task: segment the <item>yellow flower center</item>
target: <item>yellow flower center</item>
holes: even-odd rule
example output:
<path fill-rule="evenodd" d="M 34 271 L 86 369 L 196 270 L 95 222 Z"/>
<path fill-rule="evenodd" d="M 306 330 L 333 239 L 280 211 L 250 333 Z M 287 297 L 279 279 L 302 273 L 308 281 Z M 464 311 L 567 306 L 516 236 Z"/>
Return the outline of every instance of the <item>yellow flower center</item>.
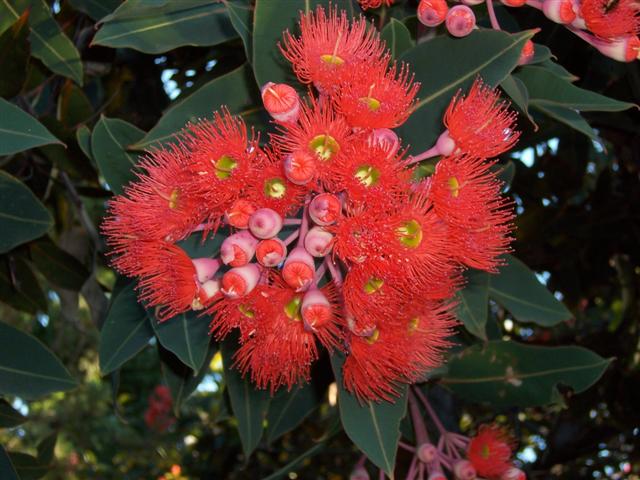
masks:
<path fill-rule="evenodd" d="M 326 134 L 322 134 L 314 137 L 309 143 L 309 149 L 319 157 L 323 161 L 329 161 L 339 152 L 340 148 L 339 143 L 331 136 Z"/>
<path fill-rule="evenodd" d="M 238 166 L 238 162 L 228 155 L 224 155 L 217 160 L 218 161 L 213 162 L 215 167 L 215 174 L 219 179 L 223 180 L 228 178 L 231 176 L 231 172 Z"/>
<path fill-rule="evenodd" d="M 368 96 L 369 97 L 365 97 L 359 98 L 359 101 L 364 104 L 368 107 L 370 111 L 374 112 L 378 110 L 381 106 L 381 102 L 375 98 Z"/>
<path fill-rule="evenodd" d="M 373 332 L 368 338 L 367 336 L 367 342 L 370 344 L 374 344 L 379 338 L 379 334 L 380 336 L 379 330 L 376 328 Z"/>
<path fill-rule="evenodd" d="M 284 180 L 280 178 L 276 177 L 266 181 L 264 187 L 264 192 L 267 197 L 273 198 L 280 199 L 284 197 L 286 193 L 286 185 Z"/>
<path fill-rule="evenodd" d="M 255 312 L 250 308 L 246 305 L 242 304 L 239 304 L 237 308 L 244 316 L 252 320 L 255 316 Z"/>
<path fill-rule="evenodd" d="M 366 293 L 369 294 L 373 294 L 377 292 L 384 285 L 384 281 L 382 279 L 374 277 L 371 277 L 365 284 L 363 288 Z"/>
<path fill-rule="evenodd" d="M 178 201 L 180 193 L 178 189 L 176 188 L 174 189 L 173 189 L 169 197 L 169 208 L 172 209 L 176 209 L 178 206 Z"/>
<path fill-rule="evenodd" d="M 459 196 L 460 188 L 461 188 L 459 183 L 456 177 L 450 177 L 448 180 L 448 184 L 451 194 L 454 198 Z"/>
<path fill-rule="evenodd" d="M 408 328 L 408 333 L 411 334 L 417 330 L 419 325 L 420 320 L 419 317 L 414 317 L 409 321 Z"/>
<path fill-rule="evenodd" d="M 321 61 L 330 66 L 340 66 L 344 64 L 345 62 L 343 59 L 335 54 L 321 54 L 320 57 Z"/>
<path fill-rule="evenodd" d="M 409 248 L 417 248 L 421 244 L 423 237 L 423 232 L 420 224 L 415 220 L 411 220 L 406 222 L 401 226 L 396 229 L 396 235 L 399 241 L 405 246 Z"/>
<path fill-rule="evenodd" d="M 378 183 L 380 175 L 380 171 L 374 167 L 370 165 L 361 165 L 356 171 L 354 176 L 358 180 L 366 187 L 370 187 L 375 185 Z"/>
<path fill-rule="evenodd" d="M 295 296 L 290 302 L 285 305 L 284 310 L 285 313 L 288 318 L 295 321 L 301 321 L 301 310 L 302 296 Z"/>

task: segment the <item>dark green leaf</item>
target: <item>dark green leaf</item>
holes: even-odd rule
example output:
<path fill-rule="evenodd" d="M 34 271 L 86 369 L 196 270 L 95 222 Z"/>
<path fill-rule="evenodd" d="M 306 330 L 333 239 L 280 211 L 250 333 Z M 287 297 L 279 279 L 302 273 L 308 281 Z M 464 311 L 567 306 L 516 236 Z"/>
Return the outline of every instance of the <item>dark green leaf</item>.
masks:
<path fill-rule="evenodd" d="M 46 312 L 48 308 L 47 300 L 37 278 L 34 274 L 29 264 L 23 258 L 14 258 L 0 263 L 0 301 L 6 303 L 16 309 L 34 314 L 39 311 Z"/>
<path fill-rule="evenodd" d="M 11 428 L 23 423 L 28 419 L 16 410 L 12 408 L 10 404 L 4 399 L 0 399 L 0 428 Z"/>
<path fill-rule="evenodd" d="M 401 22 L 393 18 L 391 19 L 381 32 L 381 37 L 386 43 L 387 48 L 389 49 L 394 59 L 399 58 L 404 52 L 413 47 L 415 44 L 407 27 Z"/>
<path fill-rule="evenodd" d="M 77 383 L 62 364 L 49 349 L 33 336 L 0 322 L 0 336 L 3 346 L 0 350 L 0 394 L 7 395 L 14 395 L 30 399 L 42 396 L 55 391 L 66 391 L 76 387 Z"/>
<path fill-rule="evenodd" d="M 562 107 L 583 111 L 621 111 L 633 107 L 631 103 L 623 102 L 577 87 L 565 79 L 554 74 L 546 68 L 539 66 L 528 66 L 522 68 L 514 74 L 518 78 L 525 84 L 528 90 L 531 104 L 535 103 L 543 106 Z"/>
<path fill-rule="evenodd" d="M 572 314 L 537 278 L 534 272 L 529 269 L 524 263 L 510 255 L 506 255 L 507 264 L 499 269 L 499 273 L 490 277 L 489 295 L 511 313 L 518 321 L 535 323 L 539 325 L 549 327 L 571 318 Z"/>
<path fill-rule="evenodd" d="M 267 441 L 271 443 L 282 435 L 296 428 L 319 404 L 319 400 L 313 387 L 310 383 L 305 385 L 298 386 L 289 391 L 285 389 L 281 389 L 271 401 L 267 415 Z"/>
<path fill-rule="evenodd" d="M 49 238 L 44 238 L 30 243 L 31 258 L 38 269 L 50 282 L 59 287 L 75 291 L 79 291 L 89 276 L 89 272 L 80 261 L 68 253 L 58 247 Z"/>
<path fill-rule="evenodd" d="M 252 60 L 252 31 L 253 9 L 251 4 L 251 0 L 223 0 L 227 10 L 231 23 L 236 31 L 242 39 L 245 49 L 246 58 L 250 63 Z"/>
<path fill-rule="evenodd" d="M 22 88 L 27 76 L 27 68 L 30 55 L 28 14 L 24 13 L 15 23 L 13 26 L 0 36 L 0 69 L 3 73 L 0 77 L 0 96 L 9 98 L 18 94 Z"/>
<path fill-rule="evenodd" d="M 46 475 L 49 469 L 49 465 L 44 465 L 35 457 L 31 455 L 19 452 L 9 452 L 8 454 L 19 476 L 20 480 L 36 480 Z"/>
<path fill-rule="evenodd" d="M 539 44 L 534 44 L 534 55 L 529 63 L 535 64 L 550 60 L 553 56 L 552 52 L 547 46 Z"/>
<path fill-rule="evenodd" d="M 76 131 L 76 140 L 79 146 L 82 151 L 87 157 L 95 166 L 95 160 L 92 153 L 91 148 L 91 130 L 85 125 L 81 125 Z"/>
<path fill-rule="evenodd" d="M 585 135 L 593 140 L 601 143 L 601 139 L 599 138 L 597 133 L 576 110 L 560 106 L 556 106 L 549 104 L 533 102 L 532 105 L 535 109 Z"/>
<path fill-rule="evenodd" d="M 196 389 L 204 377 L 210 369 L 210 362 L 218 348 L 211 344 L 205 360 L 199 370 L 194 375 L 194 371 L 179 361 L 177 357 L 167 350 L 160 349 L 161 366 L 164 380 L 170 390 L 173 402 L 173 406 L 176 416 L 179 416 L 181 406 Z"/>
<path fill-rule="evenodd" d="M 460 290 L 457 296 L 458 303 L 457 314 L 458 318 L 469 332 L 485 341 L 487 340 L 486 327 L 488 316 L 489 282 L 489 274 L 485 272 L 473 270 L 468 275 L 468 282 L 464 289 Z"/>
<path fill-rule="evenodd" d="M 159 142 L 170 141 L 179 130 L 185 127 L 188 122 L 195 122 L 202 118 L 212 118 L 213 111 L 219 109 L 221 105 L 226 105 L 231 113 L 239 114 L 245 117 L 256 112 L 263 111 L 261 107 L 255 107 L 256 104 L 261 105 L 259 92 L 255 86 L 251 77 L 251 69 L 247 64 L 204 85 L 195 92 L 185 99 L 175 104 L 167 110 L 156 125 L 140 141 L 131 147 L 137 149 L 145 149 Z"/>
<path fill-rule="evenodd" d="M 245 455 L 247 459 L 255 449 L 260 441 L 263 431 L 263 420 L 269 404 L 270 396 L 268 390 L 257 390 L 248 378 L 243 379 L 241 373 L 232 367 L 233 363 L 233 356 L 238 344 L 232 339 L 228 338 L 220 344 L 223 362 L 225 382 L 229 395 L 233 412 L 238 424 L 238 430 Z"/>
<path fill-rule="evenodd" d="M 52 225 L 52 219 L 47 209 L 29 189 L 19 180 L 0 170 L 0 230 L 2 234 L 0 238 L 0 253 L 4 253 L 21 244 L 39 237 L 48 231 Z"/>
<path fill-rule="evenodd" d="M 116 48 L 121 47 L 129 47 L 147 53 L 162 53 L 184 45 L 207 46 L 222 43 L 237 36 L 222 4 L 208 0 L 182 0 L 178 2 L 165 2 L 155 3 L 144 0 L 128 0 L 111 14 L 101 20 L 100 28 L 96 34 L 92 43 Z"/>
<path fill-rule="evenodd" d="M 67 80 L 63 86 L 58 98 L 57 113 L 58 120 L 67 128 L 73 128 L 77 125 L 89 119 L 93 114 L 93 108 L 91 103 L 86 95 L 81 88 Z"/>
<path fill-rule="evenodd" d="M 0 155 L 6 155 L 19 152 L 43 145 L 57 143 L 62 143 L 55 137 L 37 120 L 12 103 L 0 98 Z"/>
<path fill-rule="evenodd" d="M 568 81 L 571 82 L 578 80 L 578 77 L 574 75 L 567 70 L 561 65 L 551 60 L 546 60 L 537 65 L 545 68 L 555 75 Z"/>
<path fill-rule="evenodd" d="M 46 437 L 38 444 L 37 449 L 37 456 L 39 464 L 48 465 L 53 461 L 54 457 L 54 453 L 55 447 L 57 440 L 57 433 L 55 432 Z"/>
<path fill-rule="evenodd" d="M 340 9 L 345 9 L 349 16 L 353 16 L 353 6 L 349 0 L 293 0 L 256 0 L 253 31 L 253 62 L 255 77 L 259 86 L 269 82 L 281 83 L 286 82 L 290 83 L 294 78 L 290 65 L 282 55 L 277 46 L 282 40 L 283 31 L 287 30 L 298 35 L 299 31 L 297 25 L 301 12 L 307 13 L 315 9 L 318 4 L 327 8 L 330 4 Z"/>
<path fill-rule="evenodd" d="M 514 406 L 526 407 L 562 402 L 562 396 L 557 388 L 558 384 L 569 386 L 578 394 L 596 383 L 611 362 L 586 349 L 574 346 L 564 347 L 548 347 L 532 346 L 498 340 L 472 346 L 449 360 L 449 371 L 442 381 L 463 399 L 490 403 L 493 407 Z"/>
<path fill-rule="evenodd" d="M 512 75 L 508 75 L 501 83 L 500 86 L 517 106 L 518 108 L 534 126 L 537 130 L 537 125 L 531 116 L 528 109 L 529 103 L 529 95 L 526 87 L 522 81 Z"/>
<path fill-rule="evenodd" d="M 146 346 L 153 335 L 153 331 L 146 311 L 138 302 L 137 297 L 132 285 L 128 285 L 113 298 L 105 322 L 101 331 L 99 353 L 100 366 L 103 376 L 117 369 Z"/>
<path fill-rule="evenodd" d="M 16 471 L 14 466 L 11 461 L 10 457 L 2 445 L 0 445 L 0 477 L 4 480 L 21 480 Z M 2 11 L 1 2 L 0 4 L 0 12 Z M 1 20 L 1 14 L 0 17 Z"/>
<path fill-rule="evenodd" d="M 421 83 L 416 109 L 407 122 L 399 128 L 399 135 L 417 152 L 430 148 L 443 130 L 442 116 L 449 102 L 459 89 L 466 90 L 479 75 L 488 85 L 498 85 L 516 66 L 524 43 L 531 38 L 534 32 L 527 31 L 512 35 L 501 31 L 487 30 L 479 30 L 462 39 L 442 35 L 423 43 L 405 52 L 400 59 L 411 64 L 415 72 L 415 80 Z"/>
<path fill-rule="evenodd" d="M 178 245 L 188 254 L 190 258 L 201 258 L 206 257 L 210 258 L 218 255 L 219 249 L 223 241 L 226 237 L 225 230 L 219 231 L 215 237 L 209 238 L 203 243 L 202 234 L 199 232 L 194 233 L 184 240 L 178 242 Z"/>
<path fill-rule="evenodd" d="M 99 20 L 104 17 L 112 13 L 118 6 L 120 4 L 120 0 L 69 0 L 69 2 L 73 8 L 86 14 L 95 21 Z"/>
<path fill-rule="evenodd" d="M 144 132 L 133 125 L 121 119 L 110 119 L 103 116 L 94 128 L 91 139 L 91 149 L 99 169 L 111 189 L 117 194 L 123 193 L 123 187 L 135 178 L 134 170 L 137 164 L 137 154 L 128 152 L 127 148 L 132 144 L 138 141 L 144 136 Z"/>
<path fill-rule="evenodd" d="M 210 341 L 209 330 L 210 316 L 206 315 L 199 315 L 200 312 L 189 311 L 178 315 L 163 322 L 159 322 L 155 319 L 151 319 L 152 325 L 156 335 L 163 347 L 172 352 L 179 358 L 181 362 L 188 366 L 194 371 L 198 371 L 202 365 L 206 357 Z"/>
<path fill-rule="evenodd" d="M 334 354 L 331 358 L 332 365 L 338 388 L 338 402 L 343 428 L 349 437 L 363 453 L 367 455 L 368 459 L 390 476 L 393 477 L 398 443 L 400 436 L 399 426 L 402 419 L 406 414 L 407 406 L 407 390 L 406 385 L 402 387 L 401 396 L 393 403 L 387 402 L 375 403 L 370 401 L 362 403 L 354 396 L 345 390 L 343 386 L 342 367 L 344 360 L 344 356 L 340 354 Z"/>
<path fill-rule="evenodd" d="M 16 21 L 25 10 L 29 9 L 31 54 L 40 60 L 54 73 L 70 78 L 81 86 L 83 82 L 83 69 L 79 53 L 73 43 L 64 33 L 53 17 L 50 7 L 42 0 L 16 0 L 12 5 L 6 0 L 2 0 L 10 16 Z"/>

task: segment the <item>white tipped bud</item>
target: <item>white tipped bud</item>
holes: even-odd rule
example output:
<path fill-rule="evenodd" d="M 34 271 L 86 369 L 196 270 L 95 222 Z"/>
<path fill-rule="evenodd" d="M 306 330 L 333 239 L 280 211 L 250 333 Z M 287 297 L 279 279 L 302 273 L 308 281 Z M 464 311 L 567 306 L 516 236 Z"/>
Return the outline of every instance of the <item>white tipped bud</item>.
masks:
<path fill-rule="evenodd" d="M 222 243 L 220 250 L 220 257 L 223 263 L 235 267 L 246 265 L 253 258 L 258 241 L 247 231 L 240 231 L 226 238 Z"/>
<path fill-rule="evenodd" d="M 276 236 L 282 228 L 283 224 L 283 217 L 273 210 L 268 208 L 262 208 L 253 213 L 249 219 L 249 229 L 254 236 L 260 239 L 267 239 Z"/>
<path fill-rule="evenodd" d="M 310 229 L 305 237 L 304 244 L 306 250 L 315 257 L 323 257 L 329 253 L 332 248 L 334 236 L 329 232 L 320 227 L 317 226 Z"/>
<path fill-rule="evenodd" d="M 246 295 L 252 291 L 257 285 L 261 275 L 260 268 L 255 264 L 252 263 L 239 267 L 232 268 L 223 275 L 221 283 L 221 292 L 226 296 L 230 298 L 238 298 Z"/>
<path fill-rule="evenodd" d="M 218 259 L 206 258 L 198 258 L 192 259 L 196 272 L 198 282 L 202 284 L 211 279 L 212 279 L 215 274 L 221 266 L 222 262 Z"/>

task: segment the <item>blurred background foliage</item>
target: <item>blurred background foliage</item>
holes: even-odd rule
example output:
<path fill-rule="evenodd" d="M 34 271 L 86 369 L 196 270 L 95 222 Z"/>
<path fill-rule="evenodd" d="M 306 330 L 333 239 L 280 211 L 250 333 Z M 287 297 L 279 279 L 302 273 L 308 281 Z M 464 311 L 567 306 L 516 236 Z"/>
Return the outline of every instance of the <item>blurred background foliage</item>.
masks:
<path fill-rule="evenodd" d="M 107 317 L 110 298 L 130 288 L 108 268 L 99 228 L 106 201 L 130 174 L 127 159 L 135 161 L 139 149 L 180 128 L 192 110 L 157 126 L 166 109 L 198 92 L 202 95 L 188 107 L 209 113 L 222 102 L 236 104 L 252 124 L 268 129 L 256 99 L 257 83 L 240 66 L 255 60 L 256 77 L 271 75 L 273 44 L 251 41 L 254 2 L 235 0 L 212 2 L 188 0 L 189 8 L 219 8 L 207 20 L 218 22 L 213 29 L 206 23 L 141 39 L 131 37 L 126 13 L 96 24 L 120 5 L 120 0 L 0 1 L 0 95 L 36 119 L 65 146 L 50 140 L 16 152 L 6 142 L 0 157 L 1 169 L 22 182 L 46 208 L 43 231 L 15 245 L 4 226 L 0 267 L 0 321 L 38 338 L 55 354 L 79 386 L 29 401 L 26 396 L 6 394 L 0 405 L 0 440 L 22 479 L 255 479 L 279 473 L 288 478 L 346 479 L 361 454 L 339 426 L 335 387 L 328 356 L 315 366 L 313 387 L 291 415 L 302 424 L 282 434 L 270 432 L 277 419 L 266 417 L 267 433 L 249 459 L 244 452 L 224 380 L 221 356 L 215 345 L 204 347 L 202 365 L 197 376 L 158 341 L 148 323 L 141 327 L 141 345 L 124 344 L 131 359 L 103 377 L 101 373 L 100 330 Z M 591 127 L 572 116 L 568 124 L 544 113 L 544 103 L 529 102 L 529 112 L 536 126 L 522 114 L 519 124 L 524 134 L 515 152 L 503 159 L 502 167 L 518 212 L 515 255 L 536 272 L 538 278 L 571 312 L 571 318 L 549 327 L 521 321 L 492 299 L 483 337 L 494 341 L 510 339 L 537 346 L 581 345 L 613 361 L 598 383 L 578 396 L 560 384 L 561 402 L 531 407 L 479 404 L 443 384 L 429 389 L 431 397 L 449 427 L 467 433 L 474 425 L 495 419 L 511 425 L 520 440 L 517 459 L 532 479 L 637 478 L 640 474 L 640 367 L 640 333 L 638 329 L 640 262 L 640 123 L 637 108 L 618 112 L 583 112 Z M 634 105 L 640 101 L 640 69 L 637 62 L 624 64 L 609 60 L 533 9 L 498 8 L 499 18 L 508 31 L 541 28 L 534 41 L 551 49 L 557 74 L 575 77 L 575 85 Z M 382 27 L 393 17 L 404 25 L 414 41 L 426 33 L 415 21 L 416 0 L 407 0 L 369 15 Z M 24 214 L 9 200 L 23 197 L 3 179 L 3 211 Z M 304 2 L 270 0 L 289 21 Z M 38 39 L 47 34 L 64 61 L 56 61 Z M 185 5 L 180 2 L 149 1 L 149 8 L 177 8 Z M 474 344 L 472 330 L 459 333 L 459 346 Z M 398 453 L 398 472 L 406 471 L 408 458 Z M 13 336 L 2 336 L 0 348 L 8 352 Z M 228 84 L 209 84 L 233 72 Z M 139 21 L 157 22 L 164 14 Z M 131 6 L 144 7 L 144 2 L 127 1 Z M 4 106 L 1 114 L 7 122 L 9 111 Z M 0 467 L 7 456 L 0 450 Z"/>

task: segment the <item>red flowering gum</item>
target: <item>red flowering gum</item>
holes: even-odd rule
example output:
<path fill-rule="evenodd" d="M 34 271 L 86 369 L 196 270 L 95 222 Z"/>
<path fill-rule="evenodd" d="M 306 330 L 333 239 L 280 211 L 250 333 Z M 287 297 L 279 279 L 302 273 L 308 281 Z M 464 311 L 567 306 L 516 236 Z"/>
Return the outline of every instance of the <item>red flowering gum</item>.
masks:
<path fill-rule="evenodd" d="M 467 454 L 468 459 L 472 464 L 479 476 L 489 478 L 498 478 L 511 467 L 511 458 L 513 447 L 513 440 L 505 431 L 494 425 L 482 425 L 477 435 L 471 439 L 468 447 Z"/>
<path fill-rule="evenodd" d="M 392 5 L 394 2 L 394 0 L 358 0 L 360 5 L 363 10 L 372 9 L 378 8 L 384 5 L 388 7 Z"/>
<path fill-rule="evenodd" d="M 191 309 L 199 289 L 196 268 L 187 254 L 178 246 L 162 241 L 146 242 L 141 251 L 142 255 L 137 273 L 139 277 L 139 299 L 152 307 L 157 307 L 157 316 L 159 320 L 163 321 L 185 311 Z"/>
<path fill-rule="evenodd" d="M 418 6 L 417 13 L 418 20 L 426 26 L 431 27 L 437 26 L 444 22 L 449 8 L 445 0 L 421 0 Z"/>
<path fill-rule="evenodd" d="M 210 306 L 204 313 L 212 316 L 212 320 L 210 324 L 210 334 L 214 335 L 217 340 L 223 340 L 234 328 L 239 328 L 241 341 L 244 341 L 256 335 L 256 325 L 258 320 L 256 316 L 261 303 L 267 301 L 270 289 L 263 285 L 259 285 L 246 296 L 239 298 L 232 298 L 226 297 Z"/>
<path fill-rule="evenodd" d="M 304 83 L 313 83 L 321 92 L 332 93 L 341 81 L 343 74 L 356 65 L 377 60 L 383 55 L 384 47 L 374 29 L 369 29 L 366 21 L 362 18 L 349 22 L 345 10 L 338 14 L 337 8 L 329 9 L 328 14 L 320 5 L 315 11 L 307 15 L 301 14 L 300 25 L 300 37 L 295 37 L 287 31 L 284 35 L 280 48 L 283 54 L 292 64 L 293 69 L 299 80 Z"/>
<path fill-rule="evenodd" d="M 474 82 L 468 95 L 464 96 L 459 92 L 452 100 L 445 114 L 444 121 L 445 125 L 448 129 L 448 134 L 455 143 L 457 149 L 465 153 L 469 153 L 478 157 L 488 158 L 496 156 L 512 148 L 519 138 L 519 132 L 514 130 L 516 113 L 509 110 L 508 102 L 500 100 L 498 91 L 486 85 L 478 78 Z"/>
<path fill-rule="evenodd" d="M 640 9 L 637 2 L 633 0 L 621 0 L 613 2 L 606 0 L 583 0 L 580 5 L 580 13 L 583 18 L 587 28 L 600 38 L 608 40 L 614 40 L 629 36 L 634 36 L 640 34 Z"/>
<path fill-rule="evenodd" d="M 419 83 L 413 82 L 413 76 L 406 65 L 402 63 L 399 69 L 395 63 L 389 70 L 386 61 L 381 63 L 362 64 L 352 69 L 347 80 L 340 88 L 335 98 L 337 109 L 343 114 L 350 125 L 363 128 L 394 128 L 405 122 L 412 110 L 417 92 L 419 88 Z"/>
<path fill-rule="evenodd" d="M 265 108 L 276 121 L 284 123 L 297 121 L 299 114 L 300 101 L 299 96 L 294 88 L 286 84 L 277 84 L 270 82 L 262 87 L 262 98 Z"/>

